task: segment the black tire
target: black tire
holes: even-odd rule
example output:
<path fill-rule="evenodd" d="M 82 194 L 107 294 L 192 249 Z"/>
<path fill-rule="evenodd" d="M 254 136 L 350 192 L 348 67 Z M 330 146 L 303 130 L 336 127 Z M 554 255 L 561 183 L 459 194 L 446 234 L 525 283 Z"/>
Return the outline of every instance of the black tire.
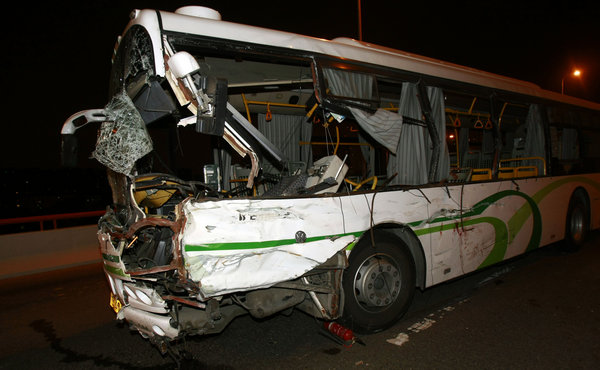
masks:
<path fill-rule="evenodd" d="M 585 195 L 581 191 L 577 191 L 572 196 L 570 200 L 567 214 L 564 245 L 566 250 L 571 252 L 576 251 L 583 245 L 586 240 L 589 233 L 589 228 L 590 220 L 589 209 Z"/>
<path fill-rule="evenodd" d="M 353 249 L 349 258 L 349 266 L 344 272 L 343 280 L 344 300 L 343 323 L 356 332 L 366 334 L 383 330 L 389 327 L 402 317 L 409 307 L 413 297 L 416 286 L 415 264 L 411 252 L 403 241 L 389 234 L 379 232 L 375 236 L 375 246 L 372 245 L 370 237 L 364 237 Z"/>

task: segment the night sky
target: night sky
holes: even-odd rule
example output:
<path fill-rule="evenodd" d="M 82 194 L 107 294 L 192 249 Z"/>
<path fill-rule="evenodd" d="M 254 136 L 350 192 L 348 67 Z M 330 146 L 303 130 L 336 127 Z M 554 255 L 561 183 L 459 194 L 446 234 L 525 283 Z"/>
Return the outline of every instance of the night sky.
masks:
<path fill-rule="evenodd" d="M 24 4 L 4 11 L 2 77 L 4 92 L 1 168 L 58 168 L 60 161 L 60 129 L 65 119 L 73 113 L 88 108 L 100 108 L 106 104 L 110 59 L 116 39 L 126 25 L 130 11 L 135 8 L 155 8 L 171 11 L 183 5 L 205 5 L 220 11 L 224 20 L 276 29 L 329 39 L 341 36 L 358 38 L 357 0 L 339 1 L 207 1 L 122 1 L 97 0 L 93 2 L 77 1 Z M 362 0 L 363 40 L 369 42 L 533 82 L 549 90 L 560 91 L 560 80 L 575 65 L 583 70 L 582 80 L 566 78 L 566 93 L 600 102 L 600 13 L 591 1 L 532 2 L 528 1 L 485 1 L 462 3 L 454 1 L 395 1 L 391 2 Z"/>

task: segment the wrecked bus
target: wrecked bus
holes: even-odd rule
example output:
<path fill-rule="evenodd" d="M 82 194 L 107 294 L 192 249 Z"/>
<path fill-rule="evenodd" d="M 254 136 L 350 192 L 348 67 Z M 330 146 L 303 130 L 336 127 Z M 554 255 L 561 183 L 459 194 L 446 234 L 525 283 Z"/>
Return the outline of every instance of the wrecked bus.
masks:
<path fill-rule="evenodd" d="M 598 160 L 599 105 L 543 90 L 536 85 L 347 38 L 324 40 L 223 21 L 215 10 L 187 6 L 174 12 L 135 10 L 116 47 L 110 82 L 110 100 L 104 108 L 79 112 L 68 119 L 62 129 L 64 159 L 72 155 L 78 129 L 97 127 L 97 140 L 91 156 L 105 166 L 113 200 L 98 224 L 98 240 L 111 292 L 110 304 L 119 318 L 164 350 L 170 342 L 184 336 L 218 333 L 235 317 L 246 314 L 261 318 L 296 308 L 324 321 L 338 320 L 364 334 L 388 328 L 406 312 L 416 288 L 423 289 L 559 240 L 576 249 L 590 230 L 600 225 Z"/>

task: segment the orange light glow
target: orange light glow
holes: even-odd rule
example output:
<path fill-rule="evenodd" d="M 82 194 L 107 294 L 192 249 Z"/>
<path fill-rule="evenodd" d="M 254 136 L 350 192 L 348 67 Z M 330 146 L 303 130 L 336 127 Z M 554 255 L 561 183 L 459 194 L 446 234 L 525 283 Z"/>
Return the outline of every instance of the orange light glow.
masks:
<path fill-rule="evenodd" d="M 580 75 L 581 77 L 581 70 L 577 69 L 576 68 L 573 72 L 573 76 L 579 77 Z"/>

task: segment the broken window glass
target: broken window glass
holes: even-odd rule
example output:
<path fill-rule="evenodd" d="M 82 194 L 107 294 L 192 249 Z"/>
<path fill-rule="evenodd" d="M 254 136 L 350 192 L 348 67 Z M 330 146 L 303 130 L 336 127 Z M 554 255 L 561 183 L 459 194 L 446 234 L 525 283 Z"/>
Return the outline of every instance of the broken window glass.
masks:
<path fill-rule="evenodd" d="M 111 96 L 125 88 L 132 98 L 138 93 L 140 88 L 144 86 L 148 78 L 154 76 L 154 55 L 152 49 L 152 42 L 146 30 L 141 27 L 133 26 L 127 33 L 120 42 L 118 51 L 113 62 L 113 67 L 111 75 L 110 87 L 109 91 Z"/>
<path fill-rule="evenodd" d="M 98 137 L 95 150 L 91 155 L 98 161 L 112 170 L 127 175 L 131 175 L 136 161 L 152 151 L 152 142 L 144 124 L 144 121 L 131 100 L 125 91 L 121 91 L 120 93 L 116 94 L 106 107 L 105 110 L 108 120 L 102 124 Z"/>

